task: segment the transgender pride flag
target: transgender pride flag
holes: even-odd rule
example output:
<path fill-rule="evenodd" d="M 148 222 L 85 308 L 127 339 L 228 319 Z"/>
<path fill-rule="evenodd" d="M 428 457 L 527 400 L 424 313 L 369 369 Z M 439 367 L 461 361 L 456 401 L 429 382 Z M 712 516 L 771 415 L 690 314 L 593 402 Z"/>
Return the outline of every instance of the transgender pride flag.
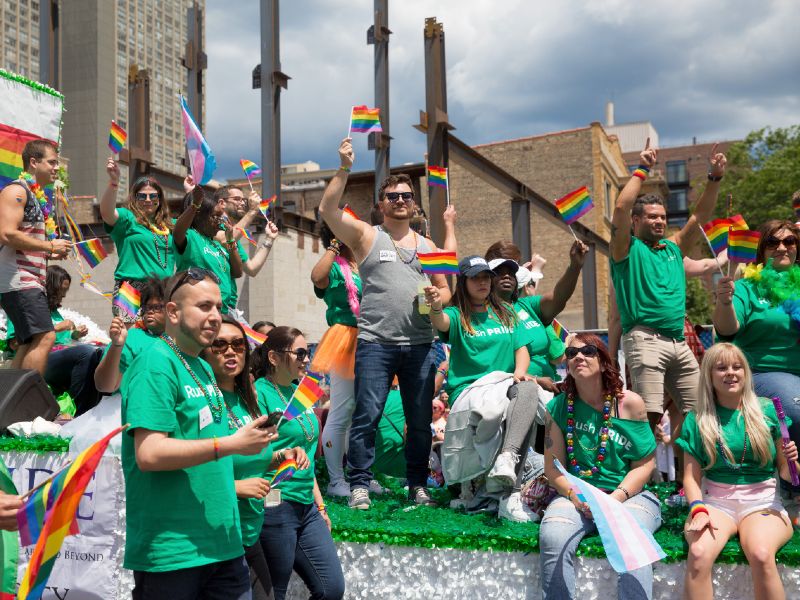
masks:
<path fill-rule="evenodd" d="M 660 560 L 666 556 L 664 552 L 650 532 L 640 526 L 628 509 L 621 503 L 587 482 L 568 473 L 557 459 L 554 460 L 555 465 L 568 480 L 579 499 L 588 503 L 609 562 L 614 570 L 619 573 L 631 571 Z"/>
<path fill-rule="evenodd" d="M 215 158 L 209 146 L 192 116 L 185 99 L 181 94 L 180 98 L 182 113 L 182 120 L 185 133 L 188 157 L 190 162 L 191 172 L 196 184 L 203 185 L 210 181 L 216 168 Z"/>

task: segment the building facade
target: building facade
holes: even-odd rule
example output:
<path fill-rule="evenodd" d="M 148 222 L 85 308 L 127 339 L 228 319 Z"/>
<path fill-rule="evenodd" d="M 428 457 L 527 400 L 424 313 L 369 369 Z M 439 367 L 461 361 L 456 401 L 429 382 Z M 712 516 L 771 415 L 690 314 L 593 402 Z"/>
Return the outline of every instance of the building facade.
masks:
<path fill-rule="evenodd" d="M 0 45 L 0 67 L 33 80 L 39 80 L 40 60 L 40 0 L 3 0 L 0 9 L 0 29 L 3 39 Z"/>

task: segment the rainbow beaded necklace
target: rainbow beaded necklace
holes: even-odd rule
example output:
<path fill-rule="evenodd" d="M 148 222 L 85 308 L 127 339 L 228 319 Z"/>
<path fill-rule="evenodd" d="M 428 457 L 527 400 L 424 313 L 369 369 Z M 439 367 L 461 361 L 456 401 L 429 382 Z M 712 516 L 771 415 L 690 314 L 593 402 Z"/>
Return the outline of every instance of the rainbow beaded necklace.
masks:
<path fill-rule="evenodd" d="M 44 191 L 31 174 L 22 170 L 19 176 L 20 180 L 24 181 L 30 191 L 34 196 L 39 204 L 42 213 L 44 217 L 45 231 L 47 239 L 52 239 L 56 237 L 56 224 L 54 219 L 51 215 L 54 207 L 47 197 Z"/>
<path fill-rule="evenodd" d="M 586 478 L 593 476 L 600 470 L 597 464 L 593 465 L 588 469 L 582 469 L 578 463 L 574 451 L 574 429 L 575 425 L 574 412 L 574 398 L 573 394 L 569 394 L 567 398 L 567 415 L 566 442 L 569 468 L 578 476 Z M 598 464 L 605 460 L 607 443 L 609 438 L 608 434 L 611 417 L 611 405 L 612 395 L 605 395 L 602 412 L 603 418 L 603 424 L 600 429 L 599 436 L 598 452 L 596 460 Z"/>

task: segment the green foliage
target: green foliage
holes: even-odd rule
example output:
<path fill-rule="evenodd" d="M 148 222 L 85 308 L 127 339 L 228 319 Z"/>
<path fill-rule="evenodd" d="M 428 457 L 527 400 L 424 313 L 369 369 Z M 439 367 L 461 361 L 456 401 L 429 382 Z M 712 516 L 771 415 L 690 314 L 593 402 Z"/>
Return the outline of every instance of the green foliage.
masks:
<path fill-rule="evenodd" d="M 64 189 L 68 190 L 70 186 L 69 174 L 67 170 L 63 165 L 59 165 L 57 172 L 57 180 L 61 181 L 64 185 Z"/>
<path fill-rule="evenodd" d="M 712 306 L 710 300 L 710 293 L 700 278 L 687 278 L 686 296 L 686 313 L 690 321 L 694 324 L 707 324 L 711 323 Z"/>

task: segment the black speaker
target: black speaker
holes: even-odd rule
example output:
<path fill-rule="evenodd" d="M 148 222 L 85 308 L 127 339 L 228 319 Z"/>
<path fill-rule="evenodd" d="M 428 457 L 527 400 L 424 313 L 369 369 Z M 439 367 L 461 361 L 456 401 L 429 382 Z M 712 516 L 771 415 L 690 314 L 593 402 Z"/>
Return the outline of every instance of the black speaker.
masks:
<path fill-rule="evenodd" d="M 38 415 L 47 420 L 53 420 L 59 412 L 59 407 L 52 393 L 38 371 L 32 370 L 0 369 L 0 431 L 5 431 L 10 424 L 22 421 L 33 421 Z"/>

